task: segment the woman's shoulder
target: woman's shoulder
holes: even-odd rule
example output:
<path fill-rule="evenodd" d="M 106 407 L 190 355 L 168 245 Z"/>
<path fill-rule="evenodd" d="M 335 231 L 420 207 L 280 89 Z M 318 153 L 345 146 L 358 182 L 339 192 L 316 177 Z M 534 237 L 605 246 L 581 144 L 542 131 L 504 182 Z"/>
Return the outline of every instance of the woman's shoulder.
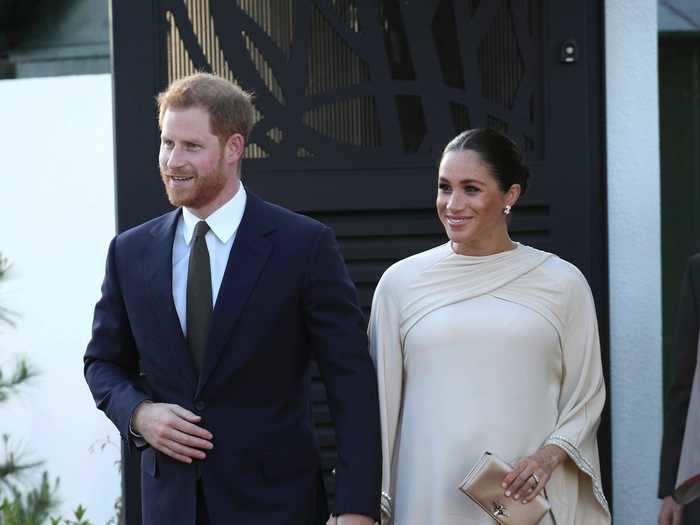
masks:
<path fill-rule="evenodd" d="M 581 270 L 575 265 L 553 253 L 540 250 L 527 246 L 528 249 L 547 255 L 543 260 L 541 264 L 531 272 L 532 276 L 540 282 L 544 283 L 548 283 L 553 286 L 566 288 L 583 286 L 588 288 L 588 281 Z"/>
<path fill-rule="evenodd" d="M 590 288 L 587 279 L 577 266 L 553 253 L 543 252 L 550 254 L 535 271 L 537 280 L 541 282 L 546 282 L 555 287 L 564 290 L 589 290 Z"/>
<path fill-rule="evenodd" d="M 424 271 L 438 262 L 449 256 L 452 252 L 448 244 L 443 244 L 430 249 L 410 256 L 398 261 L 390 266 L 383 274 L 378 284 L 378 289 L 401 289 L 412 282 Z"/>
<path fill-rule="evenodd" d="M 578 315 L 583 311 L 595 311 L 593 296 L 587 279 L 577 266 L 554 254 L 550 254 L 540 265 L 527 275 L 521 283 L 520 293 L 530 294 L 554 313 L 556 317 L 564 323 L 569 319 Z"/>
<path fill-rule="evenodd" d="M 553 276 L 567 280 L 585 280 L 585 278 L 580 270 L 577 266 L 555 254 L 552 253 L 544 262 L 544 266 Z"/>

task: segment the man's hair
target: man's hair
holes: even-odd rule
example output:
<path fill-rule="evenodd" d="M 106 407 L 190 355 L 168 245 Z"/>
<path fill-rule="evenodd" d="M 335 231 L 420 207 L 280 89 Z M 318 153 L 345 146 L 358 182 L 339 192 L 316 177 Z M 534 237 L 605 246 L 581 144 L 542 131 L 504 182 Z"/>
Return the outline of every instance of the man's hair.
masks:
<path fill-rule="evenodd" d="M 211 130 L 224 143 L 232 134 L 239 133 L 247 140 L 254 123 L 254 108 L 252 102 L 252 95 L 226 79 L 207 73 L 197 73 L 177 80 L 170 84 L 166 90 L 157 96 L 159 124 L 161 128 L 166 109 L 185 109 L 193 107 L 201 107 L 209 112 Z"/>

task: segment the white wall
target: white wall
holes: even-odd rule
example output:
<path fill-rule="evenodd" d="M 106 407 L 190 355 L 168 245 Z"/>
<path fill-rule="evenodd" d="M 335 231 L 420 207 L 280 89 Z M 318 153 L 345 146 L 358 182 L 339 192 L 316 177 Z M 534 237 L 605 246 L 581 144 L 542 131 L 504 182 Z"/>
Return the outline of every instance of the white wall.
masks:
<path fill-rule="evenodd" d="M 14 263 L 8 280 L 0 283 L 0 304 L 19 312 L 16 329 L 0 326 L 0 366 L 9 373 L 16 353 L 25 354 L 42 373 L 9 402 L 0 405 L 0 433 L 9 433 L 31 459 L 45 459 L 48 473 L 59 478 L 63 515 L 82 502 L 95 525 L 102 525 L 114 514 L 113 505 L 119 493 L 119 474 L 115 462 L 119 456 L 119 436 L 109 421 L 96 410 L 82 374 L 82 356 L 91 331 L 92 310 L 99 293 L 107 246 L 115 230 L 111 96 L 111 76 L 101 75 L 24 80 L 0 81 L 0 150 L 2 154 L 0 194 L 0 251 Z M 102 451 L 99 444 L 108 441 Z"/>
<path fill-rule="evenodd" d="M 640 525 L 656 523 L 659 450 L 662 429 L 661 342 L 661 273 L 659 151 L 657 50 L 657 0 L 609 0 L 605 3 L 607 150 L 608 167 L 609 261 L 611 347 L 611 372 L 614 520 L 615 525 Z"/>

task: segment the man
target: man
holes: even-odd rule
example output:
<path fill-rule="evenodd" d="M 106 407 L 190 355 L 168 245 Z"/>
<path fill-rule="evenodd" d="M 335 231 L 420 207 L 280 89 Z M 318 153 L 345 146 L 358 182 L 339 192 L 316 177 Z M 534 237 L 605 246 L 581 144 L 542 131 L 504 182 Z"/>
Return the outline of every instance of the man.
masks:
<path fill-rule="evenodd" d="M 124 438 L 141 447 L 143 524 L 223 524 L 268 525 L 325 523 L 319 452 L 311 420 L 309 390 L 309 362 L 316 358 L 326 387 L 337 434 L 336 495 L 335 513 L 341 525 L 371 525 L 379 515 L 381 456 L 376 382 L 355 292 L 331 231 L 320 223 L 267 203 L 246 190 L 240 182 L 241 159 L 254 118 L 250 96 L 228 81 L 209 74 L 197 74 L 175 82 L 158 97 L 161 142 L 159 160 L 161 175 L 169 200 L 178 209 L 118 235 L 110 244 L 101 298 L 95 308 L 92 338 L 85 354 L 85 375 L 98 407 L 112 420 Z"/>
<path fill-rule="evenodd" d="M 675 502 L 672 496 L 676 485 L 692 387 L 698 356 L 698 331 L 700 327 L 700 253 L 690 257 L 682 286 L 675 343 L 670 363 L 671 379 L 668 390 L 660 468 L 659 497 L 663 500 L 658 519 L 658 525 L 697 525 L 700 521 L 700 500 L 683 506 Z"/>

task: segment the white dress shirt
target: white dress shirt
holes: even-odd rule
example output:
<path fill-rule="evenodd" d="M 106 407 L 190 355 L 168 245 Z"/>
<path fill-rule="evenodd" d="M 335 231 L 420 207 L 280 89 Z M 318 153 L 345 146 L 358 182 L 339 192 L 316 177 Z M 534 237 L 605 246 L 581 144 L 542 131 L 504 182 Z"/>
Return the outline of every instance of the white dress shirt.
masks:
<path fill-rule="evenodd" d="M 210 228 L 205 237 L 210 259 L 210 268 L 212 283 L 212 293 L 213 307 L 216 302 L 227 264 L 229 255 L 244 212 L 247 198 L 245 190 L 242 184 L 234 197 L 205 219 Z M 172 269 L 173 267 L 172 283 L 173 297 L 178 317 L 184 334 L 186 335 L 186 292 L 190 253 L 195 226 L 200 219 L 184 206 L 176 227 L 173 246 Z M 137 447 L 141 448 L 147 445 L 142 435 L 134 431 L 130 418 L 129 429 L 133 440 Z"/>
<path fill-rule="evenodd" d="M 247 198 L 245 190 L 242 184 L 235 196 L 205 219 L 210 229 L 206 234 L 205 239 L 209 253 L 212 284 L 212 300 L 215 305 L 226 268 L 231 249 L 244 212 Z M 190 253 L 195 226 L 201 220 L 184 206 L 176 228 L 173 246 L 172 269 L 172 286 L 173 298 L 183 334 L 187 334 L 186 315 L 187 280 Z"/>

